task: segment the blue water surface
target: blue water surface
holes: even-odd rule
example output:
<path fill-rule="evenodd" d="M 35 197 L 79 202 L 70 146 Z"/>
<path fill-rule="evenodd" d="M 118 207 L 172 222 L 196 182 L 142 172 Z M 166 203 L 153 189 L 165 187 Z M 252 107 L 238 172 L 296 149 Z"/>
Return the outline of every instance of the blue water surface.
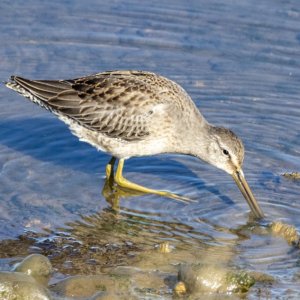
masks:
<path fill-rule="evenodd" d="M 283 172 L 300 171 L 300 4 L 298 0 L 236 0 L 188 1 L 172 0 L 146 1 L 128 0 L 46 1 L 42 0 L 12 1 L 2 0 L 0 4 L 0 79 L 3 83 L 13 74 L 39 79 L 63 79 L 74 78 L 107 70 L 132 69 L 152 71 L 173 79 L 185 88 L 209 122 L 230 128 L 242 138 L 246 149 L 244 169 L 247 179 L 269 220 L 281 220 L 300 229 L 300 182 L 282 177 Z M 101 194 L 108 155 L 97 151 L 89 145 L 80 142 L 69 131 L 65 125 L 49 113 L 1 85 L 0 95 L 0 237 L 2 241 L 16 238 L 27 230 L 41 232 L 63 227 L 69 222 L 78 220 L 83 216 L 100 212 L 111 206 Z M 221 237 L 220 245 L 236 240 L 236 263 L 272 275 L 278 280 L 268 291 L 269 295 L 261 295 L 255 287 L 249 294 L 250 299 L 297 298 L 299 281 L 299 250 L 294 251 L 280 239 L 252 234 L 245 242 L 232 232 L 248 223 L 249 208 L 229 175 L 193 158 L 176 155 L 165 155 L 155 157 L 133 158 L 126 163 L 125 173 L 131 180 L 158 189 L 165 189 L 189 196 L 198 201 L 188 205 L 151 195 L 139 197 L 126 197 L 121 200 L 121 210 L 162 222 L 177 222 L 193 229 L 183 235 L 186 241 L 199 240 L 210 243 Z"/>

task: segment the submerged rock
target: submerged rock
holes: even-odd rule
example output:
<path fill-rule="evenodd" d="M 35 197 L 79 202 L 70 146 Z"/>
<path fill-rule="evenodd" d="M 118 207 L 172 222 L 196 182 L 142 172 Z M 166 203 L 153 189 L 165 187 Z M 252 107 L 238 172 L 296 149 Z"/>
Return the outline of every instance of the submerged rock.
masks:
<path fill-rule="evenodd" d="M 215 293 L 222 294 L 243 293 L 247 292 L 250 288 L 255 282 L 254 278 L 247 273 L 243 271 L 231 271 L 221 265 L 207 265 L 203 264 L 191 265 L 186 264 L 180 266 L 178 277 L 185 285 L 188 293 L 195 293 L 206 294 Z"/>
<path fill-rule="evenodd" d="M 38 282 L 44 285 L 46 285 L 52 272 L 52 267 L 50 262 L 48 258 L 42 255 L 38 254 L 33 254 L 28 256 L 19 263 L 14 266 L 13 271 L 17 272 L 21 272 L 31 276 Z"/>
<path fill-rule="evenodd" d="M 99 297 L 103 295 L 104 296 L 101 292 L 109 291 L 114 290 L 115 286 L 115 281 L 107 275 L 76 275 L 78 276 L 73 276 L 60 281 L 51 287 L 51 290 L 58 294 L 59 296 L 70 297 L 90 297 L 99 292 Z"/>
<path fill-rule="evenodd" d="M 104 292 L 100 292 L 96 294 L 91 298 L 89 299 L 91 300 L 120 300 L 120 297 L 113 293 Z"/>
<path fill-rule="evenodd" d="M 169 242 L 164 242 L 156 246 L 158 252 L 161 253 L 171 253 L 173 249 Z"/>
<path fill-rule="evenodd" d="M 297 246 L 299 247 L 300 242 L 300 238 L 298 233 L 296 229 L 293 225 L 286 224 L 279 221 L 277 221 L 272 223 L 271 223 L 269 227 L 270 227 L 272 233 L 275 235 L 282 237 L 291 245 Z"/>
<path fill-rule="evenodd" d="M 51 298 L 49 292 L 32 277 L 26 274 L 17 272 L 0 272 L 0 299 L 11 300 L 50 300 Z"/>
<path fill-rule="evenodd" d="M 52 267 L 50 262 L 48 258 L 42 255 L 38 254 L 32 254 L 24 259 L 19 263 L 15 265 L 11 272 L 0 272 L 0 299 L 11 300 L 47 300 L 51 299 L 50 293 L 48 291 L 44 286 L 48 283 L 49 277 L 52 271 Z"/>
<path fill-rule="evenodd" d="M 254 277 L 245 271 L 238 271 L 236 272 L 229 272 L 226 277 L 227 291 L 230 293 L 247 293 L 251 286 L 252 286 L 256 283 Z"/>
<path fill-rule="evenodd" d="M 174 290 L 174 292 L 176 296 L 184 296 L 186 293 L 187 292 L 186 287 L 184 283 L 185 282 L 180 281 L 175 285 Z"/>
<path fill-rule="evenodd" d="M 298 180 L 300 179 L 300 173 L 298 172 L 294 172 L 290 173 L 285 173 L 281 175 L 285 177 L 286 177 L 286 178 Z"/>

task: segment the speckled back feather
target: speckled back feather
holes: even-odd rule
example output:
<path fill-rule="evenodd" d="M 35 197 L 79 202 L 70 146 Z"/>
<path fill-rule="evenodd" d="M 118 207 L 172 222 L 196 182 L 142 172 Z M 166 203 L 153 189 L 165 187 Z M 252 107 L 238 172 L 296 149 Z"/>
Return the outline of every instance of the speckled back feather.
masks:
<path fill-rule="evenodd" d="M 111 71 L 71 80 L 30 80 L 15 76 L 11 78 L 12 82 L 6 84 L 11 88 L 17 91 L 34 102 L 56 114 L 70 118 L 88 129 L 99 132 L 113 138 L 118 138 L 129 141 L 134 140 L 138 140 L 150 134 L 150 117 L 153 113 L 156 105 L 160 103 L 172 102 L 172 105 L 181 105 L 181 101 L 175 101 L 181 96 L 188 97 L 184 90 L 174 82 L 165 78 L 149 72 L 135 71 Z"/>

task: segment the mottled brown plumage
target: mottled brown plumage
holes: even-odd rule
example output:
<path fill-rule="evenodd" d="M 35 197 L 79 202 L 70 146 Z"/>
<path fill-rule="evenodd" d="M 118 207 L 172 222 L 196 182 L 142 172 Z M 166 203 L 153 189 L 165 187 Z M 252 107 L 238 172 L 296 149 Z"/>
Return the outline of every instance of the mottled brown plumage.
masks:
<path fill-rule="evenodd" d="M 182 103 L 178 99 L 183 97 L 189 100 L 188 96 L 183 89 L 173 82 L 165 78 L 149 72 L 129 71 L 119 71 L 115 72 L 106 72 L 72 80 L 51 81 L 47 80 L 29 80 L 19 77 L 11 77 L 14 82 L 31 93 L 32 95 L 41 100 L 46 107 L 56 113 L 62 114 L 73 119 L 83 126 L 88 128 L 105 134 L 110 137 L 123 139 L 129 141 L 134 140 L 138 140 L 150 134 L 154 111 L 153 108 L 160 104 L 174 106 L 184 110 Z"/>
<path fill-rule="evenodd" d="M 71 80 L 29 80 L 21 77 L 13 76 L 7 86 L 55 114 L 70 127 L 71 131 L 82 140 L 87 142 L 99 149 L 109 153 L 118 158 L 122 161 L 119 173 L 120 183 L 123 179 L 122 170 L 124 159 L 135 156 L 153 155 L 163 153 L 181 153 L 195 156 L 224 170 L 233 176 L 255 215 L 262 218 L 263 214 L 244 179 L 241 167 L 244 156 L 244 148 L 240 139 L 230 130 L 213 126 L 206 121 L 184 89 L 174 82 L 166 78 L 153 73 L 141 71 L 110 71 Z M 125 186 L 148 192 L 154 192 L 162 195 L 162 192 L 151 190 L 126 182 Z"/>

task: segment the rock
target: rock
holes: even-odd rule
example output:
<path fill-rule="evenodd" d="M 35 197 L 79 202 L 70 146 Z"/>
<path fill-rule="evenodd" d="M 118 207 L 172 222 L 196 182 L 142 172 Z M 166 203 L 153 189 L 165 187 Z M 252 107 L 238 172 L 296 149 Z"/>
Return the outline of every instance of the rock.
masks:
<path fill-rule="evenodd" d="M 298 172 L 294 172 L 290 173 L 287 173 L 281 174 L 285 177 L 291 179 L 295 179 L 297 180 L 298 179 L 299 181 L 300 177 L 300 173 Z"/>
<path fill-rule="evenodd" d="M 247 273 L 243 271 L 239 271 L 235 272 L 229 270 L 225 267 L 221 265 L 212 265 L 199 264 L 195 265 L 181 265 L 179 271 L 178 279 L 184 283 L 189 293 L 198 293 L 202 294 L 219 293 L 223 294 L 240 293 L 244 293 L 248 291 L 251 286 L 255 283 L 255 280 Z"/>
<path fill-rule="evenodd" d="M 42 255 L 38 254 L 33 254 L 28 256 L 23 260 L 19 263 L 14 266 L 13 271 L 17 272 L 21 272 L 31 276 L 38 282 L 43 285 L 47 285 L 50 276 L 52 272 L 52 267 L 50 262 L 48 258 Z"/>
<path fill-rule="evenodd" d="M 175 295 L 179 296 L 183 296 L 185 295 L 187 291 L 186 292 L 186 287 L 184 283 L 185 282 L 180 281 L 175 285 L 174 290 Z"/>
<path fill-rule="evenodd" d="M 295 226 L 284 223 L 280 221 L 273 221 L 269 226 L 270 229 L 272 233 L 273 234 L 277 236 L 283 237 L 287 242 L 289 245 L 293 245 L 297 247 L 299 247 L 300 243 L 300 238 Z"/>
<path fill-rule="evenodd" d="M 96 293 L 92 298 L 89 299 L 92 300 L 119 300 L 122 298 L 120 298 L 116 295 L 114 293 L 102 292 L 98 292 L 100 293 Z M 123 297 L 122 299 L 124 299 Z"/>
<path fill-rule="evenodd" d="M 41 285 L 32 277 L 26 274 L 17 272 L 0 272 L 0 299 L 5 300 L 51 300 L 51 297 L 47 290 Z"/>
<path fill-rule="evenodd" d="M 172 246 L 170 246 L 169 242 L 164 242 L 162 243 L 158 245 L 157 244 L 157 249 L 159 253 L 168 253 L 172 252 L 173 248 L 172 250 Z"/>
<path fill-rule="evenodd" d="M 104 275 L 92 275 L 88 276 L 82 275 L 78 275 L 76 276 L 72 276 L 60 281 L 51 287 L 51 290 L 58 294 L 59 296 L 70 297 L 91 297 L 99 292 L 106 291 L 114 290 L 115 286 L 114 280 L 108 276 Z"/>

